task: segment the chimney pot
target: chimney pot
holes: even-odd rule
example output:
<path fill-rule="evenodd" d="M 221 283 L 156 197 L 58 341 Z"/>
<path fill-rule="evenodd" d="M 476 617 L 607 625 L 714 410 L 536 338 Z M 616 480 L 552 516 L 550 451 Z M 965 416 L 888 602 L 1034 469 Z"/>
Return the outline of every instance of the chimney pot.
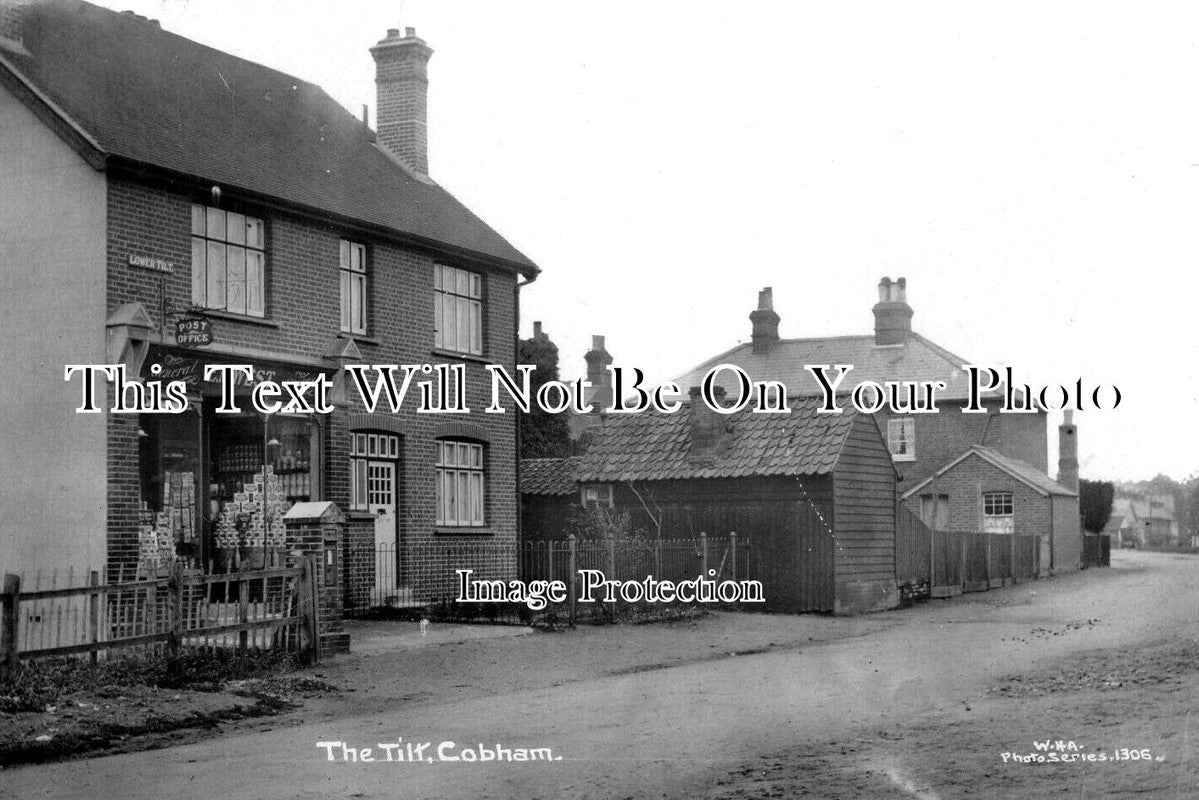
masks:
<path fill-rule="evenodd" d="M 688 404 L 690 437 L 687 457 L 690 464 L 708 465 L 713 463 L 728 451 L 731 446 L 732 425 L 729 419 L 712 408 L 701 398 L 701 387 L 693 386 L 688 390 L 692 401 Z M 718 403 L 725 397 L 724 387 L 715 386 L 712 391 Z"/>
<path fill-rule="evenodd" d="M 405 38 L 416 38 L 416 31 L 415 27 L 405 27 Z"/>
<path fill-rule="evenodd" d="M 1067 488 L 1077 492 L 1079 486 L 1079 467 L 1077 455 L 1077 430 L 1073 422 L 1073 410 L 1065 410 L 1063 423 L 1059 427 L 1059 460 L 1057 482 Z"/>
<path fill-rule="evenodd" d="M 752 326 L 752 351 L 756 353 L 767 352 L 779 340 L 778 327 L 780 317 L 773 309 L 772 287 L 765 287 L 759 292 L 758 307 L 749 316 Z"/>
<path fill-rule="evenodd" d="M 388 37 L 377 43 L 370 51 L 376 63 L 377 102 L 376 107 L 376 142 L 407 167 L 420 175 L 428 175 L 427 120 L 427 99 L 428 89 L 427 66 L 433 52 L 423 40 L 416 38 L 414 29 L 408 28 L 409 35 L 401 39 L 398 28 L 388 29 Z"/>
<path fill-rule="evenodd" d="M 611 375 L 607 367 L 613 363 L 613 358 L 607 351 L 605 347 L 605 337 L 601 335 L 592 335 L 592 349 L 583 356 L 587 366 L 587 381 L 591 384 L 590 395 L 584 399 L 598 409 L 610 406 L 613 398 L 611 383 Z"/>
<path fill-rule="evenodd" d="M 911 333 L 911 321 L 913 311 L 906 301 L 906 280 L 902 277 L 893 283 L 889 277 L 884 277 L 879 284 L 879 301 L 873 308 L 875 319 L 875 345 L 888 345 L 903 344 Z"/>

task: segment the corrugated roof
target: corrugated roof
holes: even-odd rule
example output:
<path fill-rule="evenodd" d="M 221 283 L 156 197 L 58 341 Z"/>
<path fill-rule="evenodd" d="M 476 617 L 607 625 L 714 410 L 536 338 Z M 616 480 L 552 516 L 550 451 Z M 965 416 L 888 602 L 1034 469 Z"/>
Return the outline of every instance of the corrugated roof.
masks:
<path fill-rule="evenodd" d="M 588 429 L 595 437 L 579 467 L 579 480 L 606 482 L 783 475 L 814 475 L 831 473 L 838 461 L 843 444 L 855 417 L 852 412 L 835 415 L 817 414 L 815 400 L 800 399 L 791 401 L 792 414 L 755 414 L 745 410 L 725 417 L 728 425 L 728 448 L 713 463 L 698 465 L 689 462 L 692 404 L 687 404 L 675 414 L 644 413 L 625 415 L 605 415 L 603 425 Z"/>
<path fill-rule="evenodd" d="M 764 352 L 755 353 L 751 343 L 742 344 L 701 364 L 674 380 L 683 392 L 699 384 L 710 369 L 722 363 L 734 364 L 745 370 L 754 381 L 765 380 L 781 381 L 793 397 L 819 396 L 821 391 L 816 379 L 805 369 L 805 365 L 844 364 L 853 366 L 839 388 L 844 393 L 862 381 L 945 381 L 947 388 L 937 394 L 939 399 L 963 399 L 967 392 L 967 377 L 961 366 L 972 363 L 955 355 L 918 334 L 912 332 L 904 344 L 876 346 L 874 335 L 868 335 L 779 340 Z M 737 388 L 731 374 L 726 371 L 716 381 L 734 397 Z"/>
<path fill-rule="evenodd" d="M 935 473 L 904 492 L 904 499 L 912 496 L 935 478 L 947 473 L 967 458 L 973 455 L 979 457 L 1011 475 L 1045 496 L 1052 495 L 1077 496 L 1076 492 L 1058 483 L 1030 464 L 1003 454 L 990 448 L 974 444 L 969 449 L 940 468 Z"/>
<path fill-rule="evenodd" d="M 523 459 L 520 464 L 520 490 L 523 495 L 562 496 L 573 494 L 578 491 L 578 477 L 579 457 L 553 458 Z"/>
<path fill-rule="evenodd" d="M 408 173 L 372 142 L 375 134 L 316 85 L 178 36 L 145 21 L 75 0 L 48 0 L 30 7 L 22 32 L 26 56 L 11 50 L 0 53 L 22 78 L 54 104 L 109 156 L 192 176 L 231 188 L 238 188 L 394 231 L 412 238 L 536 274 L 537 266 L 441 187 Z"/>

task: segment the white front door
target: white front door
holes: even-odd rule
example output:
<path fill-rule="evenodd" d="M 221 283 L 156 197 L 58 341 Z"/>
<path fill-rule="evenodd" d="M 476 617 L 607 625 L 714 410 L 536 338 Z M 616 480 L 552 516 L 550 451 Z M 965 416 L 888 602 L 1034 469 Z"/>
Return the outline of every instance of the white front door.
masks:
<path fill-rule="evenodd" d="M 375 514 L 375 581 L 374 602 L 386 605 L 389 596 L 394 595 L 397 586 L 398 558 L 396 515 L 395 462 L 367 461 L 367 501 L 369 511 Z"/>

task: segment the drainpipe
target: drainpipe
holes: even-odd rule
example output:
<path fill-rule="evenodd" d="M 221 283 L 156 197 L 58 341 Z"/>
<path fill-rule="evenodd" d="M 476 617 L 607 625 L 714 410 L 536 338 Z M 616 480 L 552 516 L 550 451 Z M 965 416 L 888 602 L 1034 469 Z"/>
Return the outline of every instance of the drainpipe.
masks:
<path fill-rule="evenodd" d="M 521 471 L 521 437 L 519 416 L 514 415 L 516 419 L 515 432 L 515 465 L 517 496 L 516 501 L 516 526 L 518 549 L 523 541 L 523 505 L 521 499 L 522 476 Z M 522 282 L 518 279 L 514 287 L 515 332 L 513 374 L 519 358 L 520 335 L 519 330 L 521 316 L 520 311 L 520 289 L 535 281 L 536 275 Z M 520 563 L 518 550 L 518 570 Z"/>

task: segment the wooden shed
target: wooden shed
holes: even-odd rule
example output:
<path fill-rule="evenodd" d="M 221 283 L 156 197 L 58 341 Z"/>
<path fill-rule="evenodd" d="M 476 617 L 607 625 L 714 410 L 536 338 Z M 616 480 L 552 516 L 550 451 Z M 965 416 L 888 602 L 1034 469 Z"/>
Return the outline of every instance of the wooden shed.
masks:
<path fill-rule="evenodd" d="M 838 415 L 817 415 L 815 399 L 792 400 L 789 414 L 719 414 L 694 398 L 676 414 L 607 415 L 592 431 L 593 441 L 575 466 L 577 479 L 590 496 L 610 497 L 612 506 L 627 510 L 642 535 L 678 538 L 736 533 L 739 541 L 750 543 L 738 553 L 754 579 L 761 580 L 769 611 L 854 613 L 893 607 L 898 604 L 895 570 L 896 473 L 888 450 L 872 417 L 848 412 Z"/>

